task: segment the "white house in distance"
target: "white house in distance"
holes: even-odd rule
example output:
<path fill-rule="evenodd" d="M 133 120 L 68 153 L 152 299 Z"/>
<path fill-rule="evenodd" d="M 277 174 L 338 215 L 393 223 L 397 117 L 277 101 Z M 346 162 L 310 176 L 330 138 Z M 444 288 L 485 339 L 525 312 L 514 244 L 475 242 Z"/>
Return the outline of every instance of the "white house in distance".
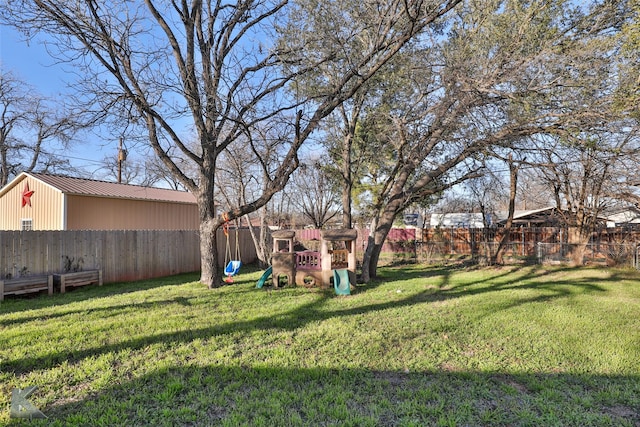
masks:
<path fill-rule="evenodd" d="M 406 228 L 421 229 L 425 228 L 425 220 L 423 216 L 417 213 L 408 213 L 403 215 L 403 223 Z"/>
<path fill-rule="evenodd" d="M 629 207 L 621 209 L 609 213 L 606 217 L 607 227 L 640 227 L 640 210 L 635 206 L 629 206 Z"/>
<path fill-rule="evenodd" d="M 559 219 L 556 207 L 551 206 L 538 209 L 528 210 L 515 210 L 513 220 L 513 226 L 520 227 L 531 227 L 554 226 L 558 224 Z M 433 228 L 439 227 L 444 228 L 484 228 L 483 213 L 436 213 L 431 216 L 430 226 Z M 508 212 L 504 211 L 500 211 L 492 214 L 487 214 L 487 222 L 489 227 L 499 227 L 504 226 L 508 216 Z"/>
<path fill-rule="evenodd" d="M 430 226 L 432 228 L 484 228 L 485 226 L 482 213 L 431 213 Z M 488 221 L 491 226 L 491 217 L 489 216 Z"/>
<path fill-rule="evenodd" d="M 188 192 L 86 179 L 45 174 L 24 172 L 0 190 L 0 230 L 197 230 L 199 226 L 198 210 L 195 197 Z"/>

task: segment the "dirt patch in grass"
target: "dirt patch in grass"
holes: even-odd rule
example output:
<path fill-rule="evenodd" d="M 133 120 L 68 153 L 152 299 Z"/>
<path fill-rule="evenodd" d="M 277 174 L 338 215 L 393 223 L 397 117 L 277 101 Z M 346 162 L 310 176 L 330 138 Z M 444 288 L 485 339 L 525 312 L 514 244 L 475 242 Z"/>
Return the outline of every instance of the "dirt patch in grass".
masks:
<path fill-rule="evenodd" d="M 389 383 L 390 386 L 399 387 L 404 387 L 407 383 L 409 378 L 405 372 L 381 371 L 383 372 L 374 372 L 373 376 L 375 379 L 384 381 Z"/>

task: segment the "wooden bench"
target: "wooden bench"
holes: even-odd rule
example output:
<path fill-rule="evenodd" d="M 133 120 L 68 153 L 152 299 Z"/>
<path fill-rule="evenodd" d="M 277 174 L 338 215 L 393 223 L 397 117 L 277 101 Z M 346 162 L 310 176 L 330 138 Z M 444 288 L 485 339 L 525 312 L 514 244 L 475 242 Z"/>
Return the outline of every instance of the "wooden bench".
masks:
<path fill-rule="evenodd" d="M 62 273 L 53 274 L 53 282 L 57 289 L 59 286 L 60 293 L 65 293 L 67 287 L 77 287 L 96 283 L 101 287 L 103 283 L 102 274 L 102 270 L 90 270 L 78 272 Z"/>
<path fill-rule="evenodd" d="M 42 275 L 38 276 L 29 276 L 11 279 L 0 280 L 0 301 L 4 300 L 4 295 L 15 295 L 38 292 L 47 290 L 49 295 L 53 295 L 53 280 L 52 275 Z"/>

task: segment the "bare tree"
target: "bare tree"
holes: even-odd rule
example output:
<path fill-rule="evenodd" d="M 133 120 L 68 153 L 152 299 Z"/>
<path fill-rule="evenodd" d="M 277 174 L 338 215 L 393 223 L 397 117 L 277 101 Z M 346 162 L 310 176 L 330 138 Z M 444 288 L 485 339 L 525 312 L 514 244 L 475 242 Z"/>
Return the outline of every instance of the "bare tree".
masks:
<path fill-rule="evenodd" d="M 554 196 L 552 191 L 540 177 L 539 170 L 537 166 L 530 162 L 521 165 L 518 176 L 518 183 L 516 203 L 517 209 L 522 210 L 530 210 L 548 207 L 554 203 Z"/>
<path fill-rule="evenodd" d="M 144 171 L 145 169 L 144 180 L 140 183 L 143 185 L 152 186 L 154 185 L 167 186 L 172 189 L 177 190 L 185 190 L 185 188 L 181 182 L 168 170 L 165 164 L 157 157 L 152 154 L 144 161 Z M 176 163 L 180 165 L 180 169 L 186 171 L 190 169 L 195 169 L 195 164 L 188 159 L 181 156 L 179 152 L 174 155 L 169 155 Z M 195 175 L 192 171 L 189 175 Z"/>
<path fill-rule="evenodd" d="M 247 150 L 238 149 L 233 151 L 227 150 L 221 154 L 216 176 L 220 188 L 218 204 L 224 208 L 228 208 L 245 204 L 261 192 L 268 180 L 266 173 Z M 267 204 L 256 211 L 258 222 L 252 221 L 249 215 L 244 217 L 254 244 L 259 263 L 264 267 L 270 263 L 271 245 L 270 245 L 267 220 L 268 207 L 274 203 L 272 198 Z M 261 158 L 266 159 L 272 156 L 271 150 L 277 149 L 277 144 L 266 144 L 262 148 Z M 235 224 L 240 227 L 239 219 Z M 265 136 L 264 140 L 271 140 Z"/>
<path fill-rule="evenodd" d="M 539 142 L 542 160 L 538 166 L 538 171 L 542 179 L 553 192 L 557 208 L 565 225 L 569 227 L 568 240 L 573 245 L 572 258 L 574 264 L 582 265 L 586 246 L 592 234 L 601 225 L 603 213 L 620 200 L 634 200 L 628 196 L 633 193 L 634 181 L 637 174 L 637 159 L 640 152 L 640 136 L 638 128 L 629 123 L 621 133 L 580 134 L 571 139 L 561 138 L 547 138 Z M 634 172 L 630 176 L 628 167 L 630 162 L 635 164 Z"/>
<path fill-rule="evenodd" d="M 40 95 L 31 87 L 11 73 L 3 73 L 0 77 L 0 188 L 7 184 L 10 178 L 24 171 L 55 172 L 68 171 L 72 169 L 69 161 L 64 158 L 64 150 L 74 135 L 81 127 L 78 121 L 71 115 L 54 106 L 53 102 Z"/>
<path fill-rule="evenodd" d="M 112 119 L 125 119 L 144 128 L 150 146 L 167 167 L 197 199 L 200 219 L 201 281 L 211 287 L 221 284 L 215 241 L 216 230 L 227 221 L 258 210 L 286 185 L 290 175 L 299 165 L 297 153 L 322 120 L 349 98 L 413 37 L 450 10 L 459 0 L 436 1 L 408 0 L 366 1 L 339 16 L 349 16 L 348 27 L 293 31 L 294 26 L 300 26 L 299 14 L 303 7 L 285 0 L 241 0 L 226 2 L 181 1 L 168 3 L 149 0 L 139 3 L 124 0 L 105 3 L 89 0 L 62 2 L 55 0 L 20 0 L 0 7 L 3 22 L 24 30 L 28 35 L 42 30 L 57 40 L 49 48 L 57 48 L 59 60 L 72 61 L 83 78 L 84 102 L 91 102 Z M 217 186 L 215 178 L 219 155 L 239 141 L 258 158 L 263 143 L 255 129 L 267 127 L 279 130 L 273 135 L 281 147 L 277 164 L 271 164 L 263 191 L 253 200 L 218 214 L 214 200 Z M 291 96 L 290 87 L 295 80 L 317 68 L 333 64 L 342 72 L 312 97 Z M 170 154 L 176 148 L 197 165 L 197 175 L 191 176 L 174 161 Z M 368 34 L 370 43 L 363 50 L 348 50 L 353 34 Z M 198 151 L 191 150 L 181 132 L 186 126 L 192 129 L 198 142 Z M 314 49 L 318 42 L 324 43 L 331 36 L 335 49 L 325 54 Z M 280 22 L 290 26 L 285 33 Z M 277 32 L 293 37 L 281 38 Z"/>
<path fill-rule="evenodd" d="M 508 196 L 504 190 L 509 186 L 504 183 L 502 178 L 500 169 L 503 165 L 503 163 L 495 163 L 488 167 L 483 175 L 477 178 L 470 179 L 461 185 L 469 195 L 473 204 L 483 217 L 483 222 L 485 227 L 490 227 L 496 219 L 497 212 L 506 210 L 508 203 Z"/>
<path fill-rule="evenodd" d="M 105 156 L 102 161 L 101 171 L 104 179 L 108 179 L 116 181 L 120 176 L 120 182 L 127 184 L 138 184 L 152 186 L 154 182 L 144 182 L 144 176 L 145 172 L 144 163 L 137 161 L 131 157 L 127 158 L 127 160 L 120 162 L 118 160 L 115 156 Z"/>
<path fill-rule="evenodd" d="M 291 188 L 296 195 L 294 199 L 294 203 L 298 210 L 302 212 L 303 216 L 307 219 L 311 221 L 315 228 L 321 229 L 325 228 L 326 224 L 334 218 L 338 216 L 339 212 L 338 207 L 339 195 L 336 189 L 323 169 L 322 165 L 327 163 L 320 160 L 316 160 L 308 163 L 304 163 L 293 176 Z"/>
<path fill-rule="evenodd" d="M 433 211 L 441 214 L 454 213 L 471 213 L 477 210 L 477 206 L 476 201 L 466 195 L 452 192 L 444 192 L 433 207 Z"/>

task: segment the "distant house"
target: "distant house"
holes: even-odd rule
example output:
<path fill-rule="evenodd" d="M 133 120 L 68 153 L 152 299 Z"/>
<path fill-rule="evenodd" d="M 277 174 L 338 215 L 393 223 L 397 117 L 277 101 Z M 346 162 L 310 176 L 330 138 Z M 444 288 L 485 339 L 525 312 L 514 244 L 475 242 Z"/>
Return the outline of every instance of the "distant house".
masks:
<path fill-rule="evenodd" d="M 512 225 L 516 227 L 554 227 L 560 225 L 562 222 L 562 218 L 556 207 L 551 206 L 538 209 L 528 210 L 516 210 L 514 213 L 513 221 Z M 504 211 L 497 214 L 497 219 L 496 224 L 499 226 L 504 226 L 507 220 L 508 212 Z"/>
<path fill-rule="evenodd" d="M 570 222 L 572 215 L 570 212 L 562 211 L 555 207 L 551 206 L 543 208 L 531 210 L 525 210 L 515 211 L 512 225 L 515 227 L 554 227 L 563 226 Z M 507 219 L 507 212 L 501 212 L 496 215 L 500 219 L 496 222 L 498 226 L 505 226 Z M 602 226 L 607 222 L 607 218 L 598 215 L 597 223 Z"/>
<path fill-rule="evenodd" d="M 561 217 L 556 207 L 546 207 L 541 209 L 529 210 L 519 210 L 515 211 L 512 225 L 516 227 L 537 227 L 558 226 L 561 222 Z M 431 214 L 430 227 L 434 228 L 438 227 L 445 228 L 485 228 L 485 222 L 482 213 L 436 213 Z M 501 227 L 505 225 L 507 219 L 508 213 L 506 211 L 493 214 L 486 214 L 486 225 L 490 227 Z"/>
<path fill-rule="evenodd" d="M 198 211 L 195 197 L 188 192 L 172 190 L 45 174 L 23 172 L 7 185 L 0 190 L 0 230 L 193 230 L 199 227 Z"/>
<path fill-rule="evenodd" d="M 403 223 L 406 228 L 410 228 L 423 229 L 425 226 L 425 220 L 421 214 L 415 213 L 411 213 L 409 214 L 404 214 L 403 219 Z"/>
<path fill-rule="evenodd" d="M 482 213 L 432 213 L 430 220 L 430 228 L 484 228 L 485 224 Z M 487 218 L 489 225 L 491 225 L 491 216 Z"/>
<path fill-rule="evenodd" d="M 608 213 L 606 216 L 607 227 L 627 227 L 636 228 L 640 227 L 640 209 L 634 206 L 632 206 L 622 209 Z"/>

